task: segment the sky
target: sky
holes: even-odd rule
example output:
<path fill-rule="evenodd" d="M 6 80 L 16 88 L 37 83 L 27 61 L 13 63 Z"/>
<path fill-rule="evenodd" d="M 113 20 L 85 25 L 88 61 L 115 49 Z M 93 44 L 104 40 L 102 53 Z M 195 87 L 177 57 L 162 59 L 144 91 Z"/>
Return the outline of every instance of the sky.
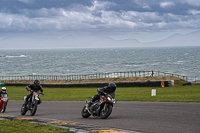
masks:
<path fill-rule="evenodd" d="M 188 34 L 188 33 L 200 30 L 200 0 L 0 0 L 0 39 L 10 36 L 22 35 L 45 38 L 61 38 L 67 36 L 82 36 L 86 35 L 110 37 L 116 40 L 131 39 L 136 39 L 141 42 L 150 42 L 164 39 L 174 34 Z"/>

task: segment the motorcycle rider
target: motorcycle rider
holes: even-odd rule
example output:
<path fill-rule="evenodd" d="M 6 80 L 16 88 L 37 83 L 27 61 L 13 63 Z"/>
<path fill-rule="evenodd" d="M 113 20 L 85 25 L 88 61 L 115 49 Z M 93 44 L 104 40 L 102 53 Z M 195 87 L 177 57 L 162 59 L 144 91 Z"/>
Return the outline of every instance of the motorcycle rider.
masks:
<path fill-rule="evenodd" d="M 95 103 L 95 101 L 100 99 L 100 95 L 105 93 L 111 95 L 114 99 L 115 97 L 115 91 L 117 86 L 116 85 L 114 82 L 110 82 L 109 84 L 108 82 L 108 86 L 105 86 L 101 89 L 97 89 L 98 92 L 99 93 L 92 97 L 91 103 L 90 101 L 88 104 L 89 107 L 94 101 Z"/>
<path fill-rule="evenodd" d="M 1 92 L 0 90 L 0 95 L 3 94 L 7 94 L 6 89 L 6 87 L 2 87 Z"/>
<path fill-rule="evenodd" d="M 34 84 L 27 85 L 26 87 L 25 87 L 27 91 L 33 90 L 36 91 L 41 91 L 42 95 L 44 95 L 44 89 L 43 91 L 41 84 L 40 86 L 40 81 L 37 79 L 35 79 L 34 82 Z M 29 103 L 28 102 L 28 100 L 32 94 L 32 91 L 31 93 L 27 95 L 25 104 Z M 40 99 L 38 103 L 39 104 L 43 101 L 39 98 Z"/>
<path fill-rule="evenodd" d="M 6 91 L 6 87 L 2 87 L 1 91 L 0 92 L 0 96 L 1 98 L 1 94 L 7 94 L 9 100 L 9 97 Z M 3 112 L 3 110 L 0 111 Z"/>

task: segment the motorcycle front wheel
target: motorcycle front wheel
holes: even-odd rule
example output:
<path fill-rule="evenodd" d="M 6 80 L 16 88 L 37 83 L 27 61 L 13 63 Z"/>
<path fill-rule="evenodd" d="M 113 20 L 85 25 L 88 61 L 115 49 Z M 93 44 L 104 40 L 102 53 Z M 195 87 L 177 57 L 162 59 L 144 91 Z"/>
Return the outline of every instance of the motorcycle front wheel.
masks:
<path fill-rule="evenodd" d="M 83 118 L 88 118 L 91 114 L 87 111 L 86 106 L 84 106 L 81 113 Z"/>
<path fill-rule="evenodd" d="M 26 105 L 24 103 L 21 108 L 21 115 L 25 115 L 27 111 Z"/>
<path fill-rule="evenodd" d="M 37 109 L 37 102 L 33 103 L 35 104 L 31 103 L 31 107 L 30 114 L 32 116 L 36 113 Z"/>
<path fill-rule="evenodd" d="M 2 108 L 1 112 L 4 113 L 6 109 L 6 103 L 2 103 L 1 106 L 1 110 Z"/>
<path fill-rule="evenodd" d="M 112 106 L 109 104 L 103 108 L 100 113 L 100 118 L 103 119 L 107 119 L 105 118 L 109 117 L 110 113 L 111 115 L 112 110 Z"/>

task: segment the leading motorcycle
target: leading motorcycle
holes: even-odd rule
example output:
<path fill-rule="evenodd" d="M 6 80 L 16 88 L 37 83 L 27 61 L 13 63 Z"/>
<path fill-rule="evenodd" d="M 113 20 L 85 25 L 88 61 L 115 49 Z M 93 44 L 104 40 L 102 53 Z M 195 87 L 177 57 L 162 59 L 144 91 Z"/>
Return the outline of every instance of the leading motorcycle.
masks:
<path fill-rule="evenodd" d="M 6 109 L 8 101 L 9 101 L 9 98 L 7 94 L 1 94 L 0 107 L 1 112 L 4 113 Z"/>
<path fill-rule="evenodd" d="M 40 91 L 29 90 L 31 91 L 31 95 L 29 99 L 28 100 L 28 101 L 26 105 L 26 100 L 27 96 L 24 96 L 24 101 L 25 101 L 22 106 L 21 109 L 21 115 L 25 115 L 28 110 L 30 110 L 30 114 L 31 116 L 35 115 L 35 114 L 37 110 L 37 106 L 39 102 L 40 98 L 39 100 L 39 94 L 42 94 L 38 92 Z"/>
<path fill-rule="evenodd" d="M 96 102 L 93 102 L 86 100 L 86 104 L 83 108 L 81 113 L 83 118 L 87 118 L 91 115 L 99 117 L 102 119 L 105 119 L 109 117 L 112 111 L 112 109 L 114 105 L 117 101 L 110 95 L 104 92 L 102 92 L 100 93 L 104 93 L 100 95 L 100 99 L 95 101 Z M 99 90 L 100 89 L 96 90 L 99 91 Z M 93 99 L 90 97 L 89 97 L 89 98 Z M 91 104 L 88 103 L 93 103 Z"/>

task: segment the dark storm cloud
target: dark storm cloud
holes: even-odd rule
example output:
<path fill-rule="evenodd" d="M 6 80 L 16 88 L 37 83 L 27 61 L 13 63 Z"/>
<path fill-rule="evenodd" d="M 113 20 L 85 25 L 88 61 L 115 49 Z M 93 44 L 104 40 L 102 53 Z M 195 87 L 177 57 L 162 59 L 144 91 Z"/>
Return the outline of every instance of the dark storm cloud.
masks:
<path fill-rule="evenodd" d="M 0 0 L 0 31 L 6 32 L 9 31 L 54 31 L 93 31 L 98 30 L 105 31 L 128 31 L 126 32 L 135 31 L 157 31 L 170 30 L 191 29 L 200 28 L 200 2 L 197 0 L 129 0 Z"/>

